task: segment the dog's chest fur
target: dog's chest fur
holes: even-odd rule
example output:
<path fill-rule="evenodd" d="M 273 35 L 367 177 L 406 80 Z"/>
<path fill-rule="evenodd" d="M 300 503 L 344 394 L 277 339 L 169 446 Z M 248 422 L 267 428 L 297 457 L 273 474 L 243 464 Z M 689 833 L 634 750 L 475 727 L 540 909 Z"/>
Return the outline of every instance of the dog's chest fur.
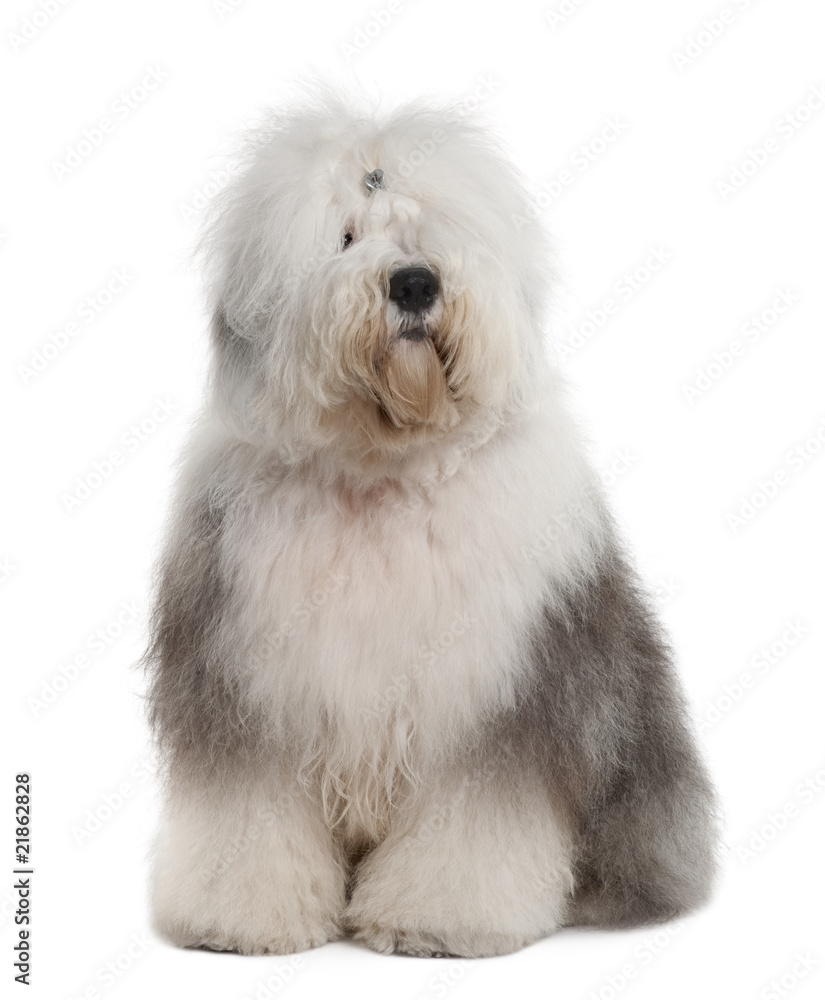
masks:
<path fill-rule="evenodd" d="M 383 829 L 390 802 L 408 778 L 425 769 L 427 758 L 462 738 L 493 710 L 511 703 L 526 668 L 524 646 L 530 622 L 553 587 L 581 565 L 588 514 L 583 508 L 571 521 L 570 495 L 552 487 L 553 455 L 545 450 L 535 475 L 518 483 L 508 467 L 531 457 L 492 446 L 445 481 L 406 489 L 389 482 L 363 489 L 316 484 L 310 477 L 285 479 L 274 489 L 256 491 L 247 504 L 246 516 L 236 521 L 228 551 L 243 554 L 236 570 L 244 621 L 238 633 L 254 636 L 254 655 L 238 662 L 253 698 L 292 738 L 304 743 L 307 762 L 321 774 L 328 814 L 374 836 Z M 490 491 L 490 462 L 498 467 L 501 489 Z"/>

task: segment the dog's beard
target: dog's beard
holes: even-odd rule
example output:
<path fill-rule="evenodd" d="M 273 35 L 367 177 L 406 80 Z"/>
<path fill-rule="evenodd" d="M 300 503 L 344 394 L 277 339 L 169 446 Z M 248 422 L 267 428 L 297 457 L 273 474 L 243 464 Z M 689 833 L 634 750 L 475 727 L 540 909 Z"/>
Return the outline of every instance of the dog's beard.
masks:
<path fill-rule="evenodd" d="M 511 340 L 501 333 L 511 328 L 510 319 L 495 300 L 479 310 L 476 299 L 466 287 L 455 293 L 456 282 L 444 282 L 449 291 L 425 314 L 404 313 L 387 300 L 384 285 L 365 277 L 359 282 L 333 285 L 314 296 L 306 371 L 311 391 L 320 404 L 317 429 L 326 444 L 338 447 L 341 455 L 355 456 L 358 462 L 401 455 L 412 445 L 445 438 L 482 410 L 495 410 L 501 405 L 518 357 Z"/>
<path fill-rule="evenodd" d="M 430 334 L 424 332 L 414 338 L 395 336 L 390 339 L 384 352 L 375 359 L 375 377 L 371 382 L 371 388 L 383 417 L 396 428 L 420 424 L 447 429 L 457 420 L 456 406 L 449 388 L 447 376 L 435 343 Z"/>
<path fill-rule="evenodd" d="M 342 360 L 348 382 L 363 401 L 371 404 L 378 418 L 386 428 L 427 428 L 444 431 L 454 426 L 459 420 L 458 406 L 450 385 L 445 363 L 448 356 L 444 327 L 432 320 L 393 320 L 380 311 L 365 321 L 348 337 Z"/>

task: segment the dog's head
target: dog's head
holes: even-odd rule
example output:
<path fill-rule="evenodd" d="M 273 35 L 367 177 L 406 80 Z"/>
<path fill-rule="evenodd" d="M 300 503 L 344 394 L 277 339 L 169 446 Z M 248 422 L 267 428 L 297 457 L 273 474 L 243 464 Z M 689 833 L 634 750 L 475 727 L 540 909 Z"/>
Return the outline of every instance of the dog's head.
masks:
<path fill-rule="evenodd" d="M 250 439 L 268 441 L 297 458 L 326 447 L 342 455 L 384 460 L 462 433 L 472 426 L 504 420 L 509 409 L 524 407 L 542 360 L 537 316 L 542 295 L 544 253 L 540 228 L 524 222 L 525 196 L 517 176 L 482 130 L 470 126 L 455 112 L 408 107 L 381 121 L 358 116 L 341 103 L 276 119 L 252 145 L 248 166 L 219 201 L 205 242 L 214 273 L 217 404 L 224 418 Z"/>

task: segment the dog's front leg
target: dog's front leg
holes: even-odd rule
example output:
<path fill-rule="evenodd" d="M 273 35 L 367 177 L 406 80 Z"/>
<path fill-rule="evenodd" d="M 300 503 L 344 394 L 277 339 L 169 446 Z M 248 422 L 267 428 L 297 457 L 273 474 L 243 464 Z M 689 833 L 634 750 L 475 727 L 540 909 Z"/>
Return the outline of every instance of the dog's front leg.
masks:
<path fill-rule="evenodd" d="M 307 950 L 339 936 L 345 903 L 345 867 L 318 805 L 300 782 L 262 771 L 254 775 L 243 771 L 234 782 L 226 780 L 212 787 L 171 782 L 167 795 L 161 834 L 157 843 L 153 880 L 153 912 L 155 929 L 176 945 L 235 951 L 244 954 L 283 954 Z"/>
<path fill-rule="evenodd" d="M 389 837 L 358 866 L 352 900 L 346 915 L 348 927 L 370 947 L 382 952 L 398 951 L 421 956 L 445 955 L 479 957 L 512 952 L 556 929 L 562 921 L 573 888 L 572 843 L 568 825 L 538 776 L 518 768 L 518 762 L 496 754 L 491 746 L 485 754 L 471 755 L 472 759 L 427 782 L 426 796 L 411 801 L 407 814 L 396 816 Z"/>

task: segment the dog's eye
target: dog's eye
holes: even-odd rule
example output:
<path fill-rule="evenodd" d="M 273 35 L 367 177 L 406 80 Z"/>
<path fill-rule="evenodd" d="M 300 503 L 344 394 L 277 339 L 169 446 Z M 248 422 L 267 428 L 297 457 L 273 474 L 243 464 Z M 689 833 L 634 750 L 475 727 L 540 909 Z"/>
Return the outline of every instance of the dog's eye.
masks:
<path fill-rule="evenodd" d="M 341 245 L 341 249 L 344 250 L 348 247 L 353 243 L 355 238 L 352 232 L 347 231 L 343 236 Z"/>

